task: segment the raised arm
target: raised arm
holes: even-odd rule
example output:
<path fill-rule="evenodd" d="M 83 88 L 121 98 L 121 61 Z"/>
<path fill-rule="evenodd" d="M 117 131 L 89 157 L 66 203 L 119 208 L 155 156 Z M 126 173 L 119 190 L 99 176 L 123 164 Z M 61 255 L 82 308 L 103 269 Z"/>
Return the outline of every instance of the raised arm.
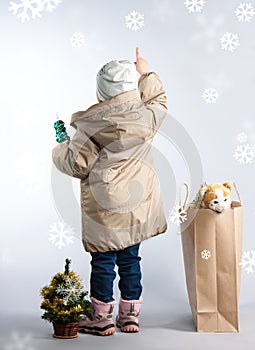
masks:
<path fill-rule="evenodd" d="M 154 105 L 155 107 L 164 108 L 167 112 L 167 99 L 165 91 L 162 83 L 158 75 L 154 72 L 149 72 L 149 64 L 145 59 L 140 56 L 139 50 L 140 49 L 136 48 L 136 62 L 135 62 L 137 70 L 141 75 L 138 82 L 138 87 L 142 101 L 146 104 Z"/>

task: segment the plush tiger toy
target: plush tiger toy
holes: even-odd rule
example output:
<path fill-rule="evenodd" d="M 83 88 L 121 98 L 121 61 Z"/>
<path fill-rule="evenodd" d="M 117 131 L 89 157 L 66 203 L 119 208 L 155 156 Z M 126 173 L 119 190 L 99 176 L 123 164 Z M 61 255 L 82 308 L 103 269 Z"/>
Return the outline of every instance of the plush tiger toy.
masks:
<path fill-rule="evenodd" d="M 190 207 L 196 208 L 201 207 L 199 208 L 204 208 L 211 209 L 219 213 L 220 213 L 227 209 L 231 207 L 232 199 L 232 182 L 228 181 L 222 184 L 218 183 L 207 185 L 202 185 L 197 195 L 195 200 L 192 202 Z"/>

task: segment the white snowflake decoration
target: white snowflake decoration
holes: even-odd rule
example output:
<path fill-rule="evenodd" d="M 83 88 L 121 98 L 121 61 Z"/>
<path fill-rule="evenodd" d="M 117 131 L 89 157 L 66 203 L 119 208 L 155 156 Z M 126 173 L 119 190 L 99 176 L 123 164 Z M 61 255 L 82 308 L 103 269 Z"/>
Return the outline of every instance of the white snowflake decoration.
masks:
<path fill-rule="evenodd" d="M 202 96 L 202 97 L 206 102 L 207 103 L 211 104 L 212 103 L 216 103 L 218 97 L 218 93 L 216 89 L 214 88 L 206 88 L 203 93 Z"/>
<path fill-rule="evenodd" d="M 63 222 L 59 222 L 51 225 L 50 224 L 50 228 L 49 233 L 50 231 L 49 237 L 49 241 L 51 242 L 60 249 L 72 243 L 73 243 L 74 236 L 73 236 L 72 232 L 69 232 L 73 229 L 71 227 L 67 227 Z"/>
<path fill-rule="evenodd" d="M 240 3 L 238 7 L 236 8 L 235 13 L 238 20 L 238 21 L 245 22 L 250 22 L 251 18 L 252 19 L 255 14 L 255 12 L 253 8 L 251 3 Z"/>
<path fill-rule="evenodd" d="M 201 13 L 196 15 L 195 20 L 198 26 L 198 28 L 195 32 L 191 32 L 191 36 L 190 38 L 193 43 L 198 43 L 202 42 L 203 43 L 205 47 L 207 52 L 210 54 L 215 51 L 216 47 L 217 37 L 218 39 L 218 33 L 221 25 L 224 21 L 224 15 L 220 14 L 210 19 L 209 20 L 207 16 L 205 16 Z"/>
<path fill-rule="evenodd" d="M 247 142 L 248 137 L 246 133 L 243 132 L 239 134 L 238 133 L 237 140 L 241 143 Z"/>
<path fill-rule="evenodd" d="M 41 13 L 43 10 L 42 0 L 18 0 L 18 3 L 13 1 L 10 2 L 10 7 L 9 5 L 8 10 L 12 12 L 19 19 L 20 19 L 23 24 L 25 21 L 29 21 L 31 18 L 34 19 L 37 17 L 41 18 Z"/>
<path fill-rule="evenodd" d="M 16 332 L 12 334 L 12 343 L 8 344 L 4 347 L 4 350 L 34 350 L 34 348 L 30 346 L 31 338 L 32 337 L 28 334 L 24 336 L 19 336 Z"/>
<path fill-rule="evenodd" d="M 186 7 L 189 11 L 190 13 L 193 12 L 193 13 L 196 12 L 201 12 L 206 2 L 203 0 L 186 0 L 184 3 Z"/>
<path fill-rule="evenodd" d="M 61 0 L 41 0 L 43 8 L 44 9 L 47 11 L 51 12 L 63 1 Z"/>
<path fill-rule="evenodd" d="M 85 43 L 85 39 L 84 34 L 77 32 L 76 32 L 70 37 L 71 45 L 74 47 L 80 47 Z"/>
<path fill-rule="evenodd" d="M 144 15 L 137 12 L 137 11 L 134 10 L 131 12 L 126 16 L 125 15 L 126 23 L 126 27 L 132 30 L 136 31 L 142 27 L 144 26 Z"/>
<path fill-rule="evenodd" d="M 211 258 L 211 252 L 209 250 L 205 249 L 201 252 L 201 255 L 202 259 L 209 260 L 207 259 Z"/>
<path fill-rule="evenodd" d="M 241 262 L 238 264 L 242 266 L 242 268 L 248 273 L 246 274 L 254 273 L 253 268 L 255 268 L 255 250 L 251 250 L 249 251 L 243 252 Z"/>
<path fill-rule="evenodd" d="M 223 49 L 227 51 L 233 52 L 240 44 L 239 42 L 239 38 L 238 34 L 234 33 L 226 32 L 220 39 L 222 49 Z"/>
<path fill-rule="evenodd" d="M 187 210 L 186 210 L 181 207 L 177 205 L 171 210 L 169 218 L 170 222 L 175 223 L 177 225 L 181 224 L 182 223 L 187 220 Z"/>
<path fill-rule="evenodd" d="M 16 0 L 16 2 L 12 1 L 10 2 L 9 11 L 11 11 L 23 23 L 26 21 L 30 21 L 31 18 L 34 19 L 37 17 L 41 18 L 43 10 L 51 12 L 63 1 L 61 0 Z"/>
<path fill-rule="evenodd" d="M 249 144 L 242 144 L 237 146 L 235 151 L 233 155 L 233 157 L 237 160 L 240 165 L 245 164 L 250 164 L 255 156 L 255 151 L 253 150 Z"/>
<path fill-rule="evenodd" d="M 65 304 L 66 304 L 70 301 L 76 302 L 80 297 L 83 292 L 83 290 L 82 286 L 77 285 L 77 282 L 72 280 L 69 276 L 65 280 L 64 284 L 57 287 L 56 291 L 59 296 L 63 299 L 64 303 Z"/>

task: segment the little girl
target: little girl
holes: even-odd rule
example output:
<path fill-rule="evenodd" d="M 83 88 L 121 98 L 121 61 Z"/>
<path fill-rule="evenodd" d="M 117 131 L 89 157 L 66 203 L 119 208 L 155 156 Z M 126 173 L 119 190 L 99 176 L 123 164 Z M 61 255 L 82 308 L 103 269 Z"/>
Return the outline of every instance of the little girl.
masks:
<path fill-rule="evenodd" d="M 118 266 L 120 298 L 116 325 L 124 332 L 139 332 L 138 317 L 142 300 L 141 296 L 142 292 L 139 248 L 141 241 L 167 231 L 167 224 L 160 194 L 160 188 L 152 157 L 152 142 L 156 133 L 167 113 L 167 98 L 160 79 L 156 73 L 150 72 L 147 61 L 141 57 L 137 47 L 136 52 L 136 62 L 114 60 L 104 65 L 97 74 L 97 93 L 98 103 L 88 109 L 72 114 L 70 125 L 77 129 L 72 139 L 54 147 L 52 154 L 54 164 L 63 173 L 80 179 L 82 224 L 82 239 L 85 250 L 91 254 L 90 296 L 93 313 L 90 319 L 85 317 L 80 323 L 80 331 L 100 335 L 110 335 L 116 331 L 112 315 L 115 302 L 113 295 L 113 285 L 116 274 L 114 266 Z"/>

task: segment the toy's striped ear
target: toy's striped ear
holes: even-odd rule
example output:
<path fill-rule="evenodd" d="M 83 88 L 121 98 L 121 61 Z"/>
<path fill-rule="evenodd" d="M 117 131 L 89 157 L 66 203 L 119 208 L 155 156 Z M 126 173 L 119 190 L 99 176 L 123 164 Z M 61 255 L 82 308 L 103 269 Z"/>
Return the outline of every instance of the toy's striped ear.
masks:
<path fill-rule="evenodd" d="M 200 193 L 200 197 L 203 198 L 204 198 L 204 195 L 207 190 L 208 187 L 206 186 L 202 187 L 201 187 L 199 191 Z"/>
<path fill-rule="evenodd" d="M 230 190 L 231 192 L 232 190 L 232 181 L 226 181 L 228 182 L 224 182 L 223 185 L 224 186 Z"/>

